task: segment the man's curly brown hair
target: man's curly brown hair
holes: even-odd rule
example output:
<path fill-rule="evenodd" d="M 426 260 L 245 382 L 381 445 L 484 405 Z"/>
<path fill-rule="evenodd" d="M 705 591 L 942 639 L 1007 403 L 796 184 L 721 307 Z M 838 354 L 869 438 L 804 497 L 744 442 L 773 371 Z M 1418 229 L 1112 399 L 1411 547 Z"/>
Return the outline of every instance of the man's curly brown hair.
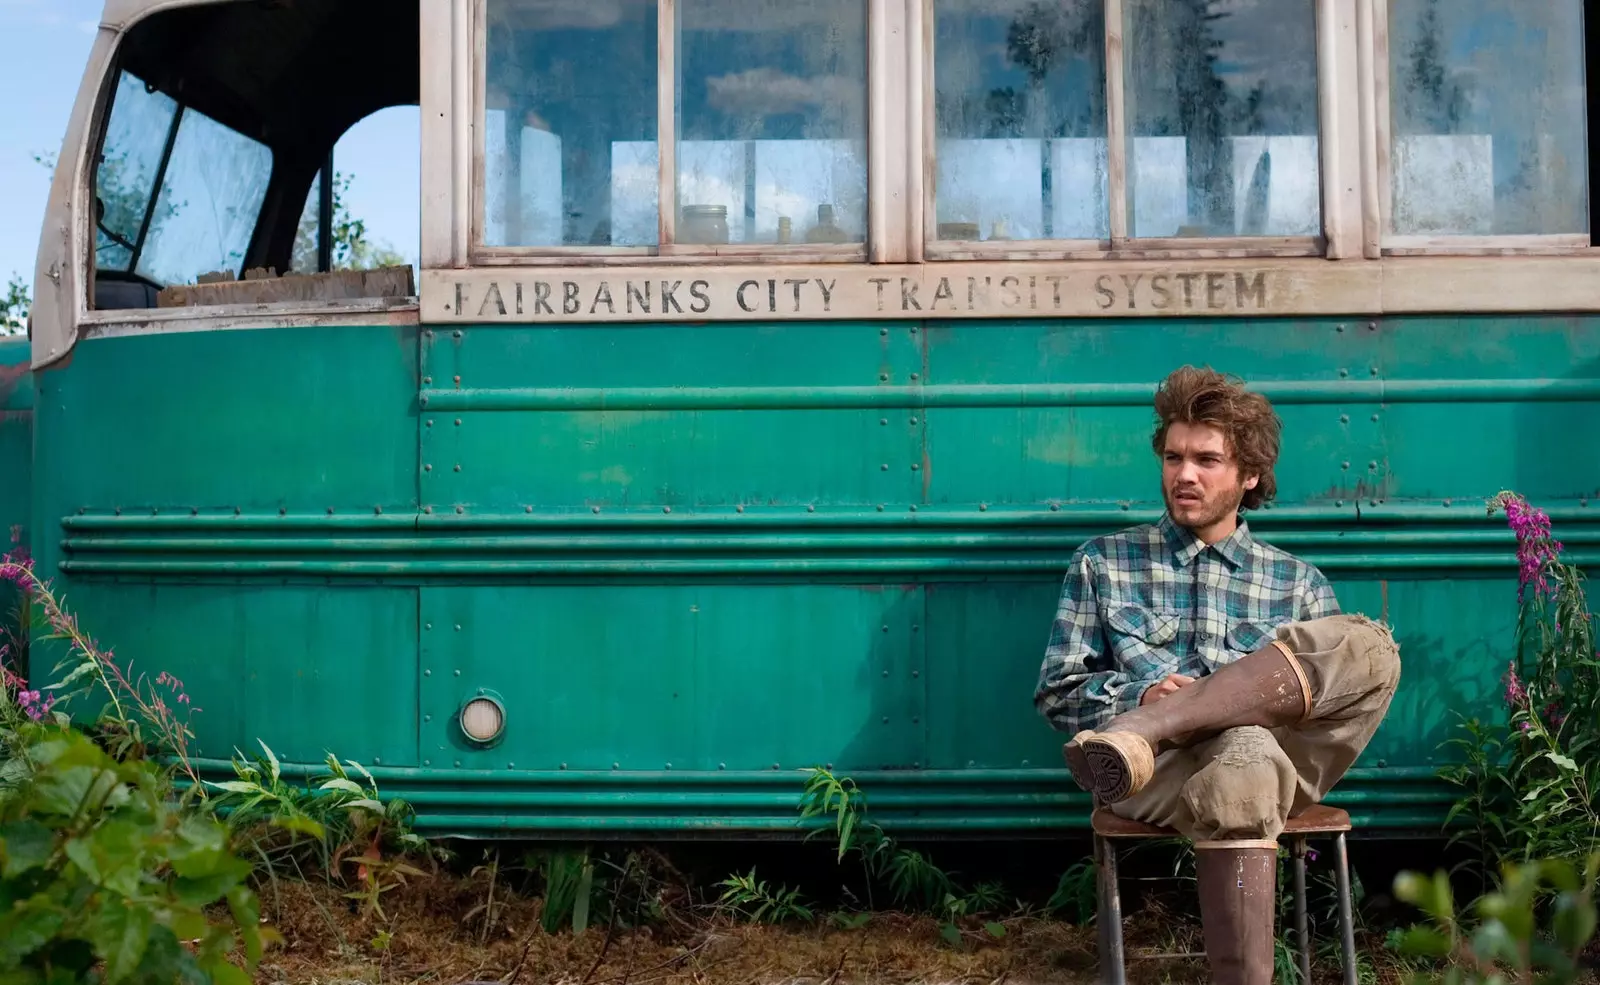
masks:
<path fill-rule="evenodd" d="M 1215 371 L 1186 365 L 1172 373 L 1158 389 L 1154 404 L 1158 422 L 1151 445 L 1158 457 L 1164 454 L 1167 433 L 1172 423 L 1205 424 L 1222 430 L 1228 450 L 1236 460 L 1242 480 L 1254 474 L 1259 477 L 1257 485 L 1245 491 L 1241 505 L 1246 509 L 1256 509 L 1276 497 L 1274 468 L 1280 449 L 1281 422 L 1268 400 L 1262 395 L 1248 391 L 1241 380 Z"/>

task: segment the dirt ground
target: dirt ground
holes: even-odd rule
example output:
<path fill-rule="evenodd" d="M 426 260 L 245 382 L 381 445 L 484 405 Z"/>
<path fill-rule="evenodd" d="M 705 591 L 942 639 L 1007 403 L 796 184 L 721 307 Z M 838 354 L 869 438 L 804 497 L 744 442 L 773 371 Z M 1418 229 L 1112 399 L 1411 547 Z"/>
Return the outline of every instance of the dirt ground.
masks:
<path fill-rule="evenodd" d="M 1007 920 L 1003 939 L 976 941 L 960 951 L 943 942 L 936 920 L 891 914 L 875 915 L 860 928 L 843 929 L 821 922 L 814 926 L 764 927 L 718 918 L 668 916 L 667 920 L 637 932 L 609 931 L 607 925 L 591 926 L 583 935 L 545 933 L 538 924 L 539 901 L 507 895 L 495 908 L 490 928 L 481 921 L 487 888 L 483 879 L 441 876 L 417 881 L 382 895 L 383 920 L 328 884 L 282 882 L 262 890 L 263 915 L 285 938 L 268 952 L 256 976 L 257 982 L 310 985 L 497 982 L 514 985 L 840 985 L 847 983 L 893 983 L 897 985 L 1086 985 L 1096 981 L 1095 931 L 1056 920 L 1032 917 Z M 1155 906 L 1129 915 L 1126 934 L 1130 956 L 1199 948 L 1198 927 Z M 1129 961 L 1129 981 L 1138 983 L 1205 982 L 1208 978 L 1203 960 L 1158 957 Z M 1399 970 L 1385 964 L 1380 941 L 1364 940 L 1360 944 L 1380 965 L 1362 974 L 1363 983 L 1400 982 Z M 1316 982 L 1339 982 L 1338 968 L 1328 964 L 1317 971 Z"/>

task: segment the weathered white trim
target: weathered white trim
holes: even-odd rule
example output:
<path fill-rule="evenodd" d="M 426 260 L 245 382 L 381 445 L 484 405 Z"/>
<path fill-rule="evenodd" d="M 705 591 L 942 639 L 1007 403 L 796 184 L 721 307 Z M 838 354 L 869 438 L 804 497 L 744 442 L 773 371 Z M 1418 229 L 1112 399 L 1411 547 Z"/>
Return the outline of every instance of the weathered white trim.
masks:
<path fill-rule="evenodd" d="M 676 219 L 678 210 L 677 169 L 677 74 L 676 64 L 679 33 L 675 0 L 658 0 L 657 19 L 657 145 L 659 182 L 658 187 L 658 250 L 670 254 L 676 241 Z"/>
<path fill-rule="evenodd" d="M 920 180 L 920 155 L 917 150 L 922 130 L 920 125 L 922 78 L 912 69 L 913 57 L 923 39 L 912 27 L 923 0 L 869 0 L 868 48 L 867 61 L 869 98 L 867 143 L 868 149 L 868 259 L 875 263 L 903 263 L 914 259 L 910 231 L 921 211 Z"/>
<path fill-rule="evenodd" d="M 1378 64 L 1387 54 L 1375 50 L 1379 18 L 1386 15 L 1380 0 L 1355 0 L 1357 7 L 1357 40 L 1359 116 L 1358 143 L 1360 158 L 1361 224 L 1362 255 L 1370 260 L 1381 256 L 1382 233 L 1385 227 L 1387 164 L 1379 161 L 1387 157 L 1387 121 L 1386 66 Z M 1387 37 L 1386 27 L 1381 36 Z"/>
<path fill-rule="evenodd" d="M 926 159 L 925 133 L 928 119 L 925 107 L 933 105 L 931 57 L 933 32 L 930 0 L 904 0 L 905 26 L 904 36 L 905 66 L 903 80 L 906 96 L 904 111 L 906 158 L 903 174 L 906 198 L 900 210 L 904 217 L 905 262 L 921 262 L 926 241 L 926 216 L 923 206 L 932 187 L 931 159 Z"/>
<path fill-rule="evenodd" d="M 422 268 L 454 267 L 455 222 L 458 216 L 454 208 L 455 131 L 453 58 L 455 49 L 453 41 L 454 3 L 447 0 L 422 0 L 419 13 L 420 38 L 420 260 Z"/>
<path fill-rule="evenodd" d="M 1206 238 L 1153 238 L 1127 239 L 1121 247 L 1112 247 L 1105 241 L 1083 240 L 973 241 L 937 241 L 928 247 L 928 259 L 965 261 L 988 260 L 1077 260 L 1226 259 L 1323 256 L 1322 239 L 1313 237 L 1210 237 Z"/>
<path fill-rule="evenodd" d="M 1387 245 L 1393 234 L 1393 176 L 1392 83 L 1390 68 L 1390 24 L 1388 0 L 1370 0 L 1373 10 L 1373 31 L 1371 43 L 1373 62 L 1373 81 L 1375 116 L 1375 173 L 1378 201 L 1378 226 L 1382 244 Z"/>
<path fill-rule="evenodd" d="M 1128 204 L 1132 192 L 1127 166 L 1126 116 L 1126 80 L 1124 50 L 1124 21 L 1122 0 L 1104 0 L 1107 131 L 1107 164 L 1109 235 L 1112 247 L 1119 248 L 1125 245 L 1128 238 Z"/>
<path fill-rule="evenodd" d="M 422 271 L 421 318 L 424 323 L 480 322 L 537 323 L 1130 317 L 1188 317 L 1371 316 L 1385 314 L 1600 313 L 1600 254 L 1564 257 L 1354 259 L 1334 262 L 1323 258 L 1136 261 L 992 261 L 942 264 L 750 265 L 665 270 L 658 267 Z"/>
<path fill-rule="evenodd" d="M 926 258 L 931 261 L 1086 259 L 1100 259 L 1111 255 L 1107 241 L 1087 240 L 1028 240 L 994 241 L 934 240 L 926 246 Z"/>
<path fill-rule="evenodd" d="M 481 139 L 482 128 L 476 121 L 481 100 L 474 100 L 474 78 L 482 74 L 482 58 L 476 56 L 475 34 L 473 10 L 482 0 L 449 0 L 451 11 L 451 125 L 452 181 L 451 266 L 467 267 L 475 213 L 482 201 L 482 195 L 473 196 L 474 180 L 482 154 L 474 151 Z"/>
<path fill-rule="evenodd" d="M 1589 234 L 1431 236 L 1423 235 L 1388 235 L 1384 241 L 1384 252 L 1397 255 L 1490 255 L 1507 256 L 1525 254 L 1565 255 L 1588 249 L 1591 244 Z"/>
<path fill-rule="evenodd" d="M 87 309 L 86 295 L 92 261 L 92 212 L 84 207 L 89 181 L 91 147 L 96 135 L 97 109 L 108 86 L 108 76 L 120 30 L 101 26 L 91 48 L 58 155 L 58 163 L 52 179 L 36 261 L 31 314 L 31 364 L 37 370 L 67 356 L 74 342 L 76 323 Z"/>
<path fill-rule="evenodd" d="M 1357 5 L 1362 0 L 1317 0 L 1316 25 L 1318 55 L 1319 138 L 1325 254 L 1329 259 L 1343 259 L 1362 255 L 1361 157 L 1359 97 L 1359 69 L 1356 38 Z"/>
<path fill-rule="evenodd" d="M 935 0 L 912 0 L 916 5 L 922 28 L 917 49 L 923 63 L 920 72 L 909 82 L 921 96 L 916 108 L 918 140 L 915 144 L 920 161 L 917 175 L 921 193 L 918 200 L 910 204 L 920 216 L 920 235 L 916 244 L 921 257 L 933 256 L 937 245 L 937 207 L 938 185 L 937 162 L 937 74 L 938 54 L 936 49 L 937 27 Z"/>
<path fill-rule="evenodd" d="M 419 324 L 419 307 L 414 300 L 386 304 L 363 301 L 310 307 L 302 304 L 237 305 L 187 309 L 169 309 L 158 312 L 101 312 L 80 327 L 79 340 L 145 335 L 160 335 L 199 332 L 303 327 L 312 328 L 383 325 L 396 326 Z"/>
<path fill-rule="evenodd" d="M 241 0 L 105 0 L 101 18 L 101 26 L 119 32 L 125 31 L 134 24 L 154 14 L 178 8 L 232 2 L 241 2 Z"/>
<path fill-rule="evenodd" d="M 846 264 L 867 262 L 866 250 L 862 243 L 845 246 L 806 244 L 798 247 L 749 247 L 742 249 L 727 247 L 677 246 L 670 257 L 661 257 L 632 248 L 611 248 L 616 252 L 605 252 L 606 247 L 580 253 L 503 251 L 483 252 L 474 255 L 471 266 L 483 268 L 524 267 L 534 269 L 557 267 L 655 267 L 667 272 L 679 267 L 728 266 L 758 262 L 797 264 L 823 263 Z"/>

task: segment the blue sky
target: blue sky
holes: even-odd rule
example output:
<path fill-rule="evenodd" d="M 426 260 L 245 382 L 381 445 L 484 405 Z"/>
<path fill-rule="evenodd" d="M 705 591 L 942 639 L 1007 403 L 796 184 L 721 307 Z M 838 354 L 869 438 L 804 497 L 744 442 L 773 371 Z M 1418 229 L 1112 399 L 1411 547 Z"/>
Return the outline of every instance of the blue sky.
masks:
<path fill-rule="evenodd" d="M 101 8 L 100 0 L 0 0 L 0 38 L 6 38 L 7 57 L 0 59 L 0 91 L 13 95 L 0 114 L 0 288 L 16 272 L 30 283 L 51 175 L 32 158 L 40 152 L 58 153 L 87 60 Z M 343 137 L 335 152 L 337 170 L 355 175 L 350 194 L 351 213 L 367 222 L 369 236 L 416 262 L 418 251 L 418 115 L 415 106 L 387 110 L 360 123 Z"/>

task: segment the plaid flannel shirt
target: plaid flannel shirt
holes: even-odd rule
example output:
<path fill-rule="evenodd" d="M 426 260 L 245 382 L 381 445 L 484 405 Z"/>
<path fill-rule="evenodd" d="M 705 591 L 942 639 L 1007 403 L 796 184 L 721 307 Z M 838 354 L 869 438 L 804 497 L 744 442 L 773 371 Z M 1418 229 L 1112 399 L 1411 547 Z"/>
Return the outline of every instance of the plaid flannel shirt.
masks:
<path fill-rule="evenodd" d="M 1230 537 L 1209 546 L 1164 515 L 1158 523 L 1141 525 L 1088 541 L 1074 555 L 1064 581 L 1035 695 L 1035 706 L 1055 729 L 1069 733 L 1104 726 L 1112 717 L 1137 707 L 1145 689 L 1174 673 L 1198 678 L 1269 643 L 1282 624 L 1337 614 L 1340 610 L 1330 583 L 1314 566 L 1254 539 L 1243 521 Z"/>

